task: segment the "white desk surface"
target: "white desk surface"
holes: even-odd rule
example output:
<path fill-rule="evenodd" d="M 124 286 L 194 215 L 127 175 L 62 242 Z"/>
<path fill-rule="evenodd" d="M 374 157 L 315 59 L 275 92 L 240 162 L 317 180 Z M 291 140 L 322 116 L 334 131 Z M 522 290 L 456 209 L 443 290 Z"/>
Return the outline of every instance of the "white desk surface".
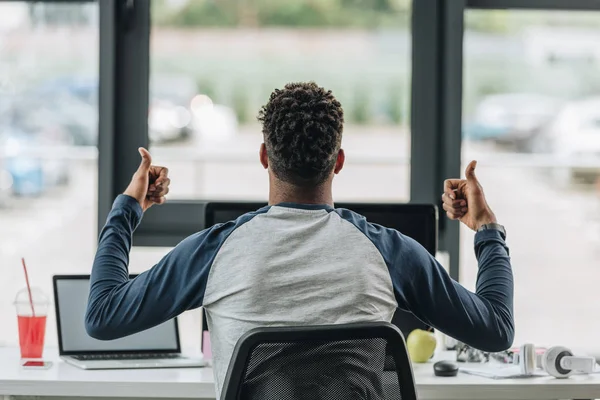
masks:
<path fill-rule="evenodd" d="M 45 358 L 55 363 L 50 370 L 27 370 L 20 367 L 18 349 L 14 348 L 0 348 L 0 396 L 68 397 L 135 398 L 180 398 L 215 399 L 212 368 L 176 369 L 113 370 L 90 371 L 82 370 L 60 361 L 55 349 L 46 349 Z M 506 399 L 510 400 L 541 399 L 600 399 L 600 375 L 576 376 L 561 380 L 549 377 L 502 380 L 494 380 L 461 373 L 456 377 L 445 378 L 433 376 L 432 363 L 414 365 L 414 373 L 419 399 Z"/>

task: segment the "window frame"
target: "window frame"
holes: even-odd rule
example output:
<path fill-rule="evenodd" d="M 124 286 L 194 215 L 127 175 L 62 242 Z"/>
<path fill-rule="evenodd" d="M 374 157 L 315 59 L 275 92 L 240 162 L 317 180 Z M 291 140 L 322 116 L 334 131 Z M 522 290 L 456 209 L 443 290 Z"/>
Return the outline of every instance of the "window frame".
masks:
<path fill-rule="evenodd" d="M 101 119 L 104 123 L 100 130 L 103 139 L 99 143 L 100 164 L 99 175 L 99 189 L 100 197 L 98 215 L 98 221 L 104 221 L 116 196 L 124 190 L 137 166 L 137 161 L 130 155 L 136 153 L 138 146 L 148 146 L 147 117 L 143 122 L 137 110 L 133 116 L 129 113 L 119 114 L 126 104 L 128 108 L 133 104 L 148 104 L 147 92 L 139 93 L 125 77 L 134 78 L 136 86 L 142 81 L 149 81 L 147 65 L 143 65 L 145 59 L 149 60 L 150 34 L 150 16 L 148 7 L 140 10 L 139 3 L 135 3 L 130 11 L 135 22 L 132 32 L 138 42 L 126 41 L 120 42 L 119 37 L 127 35 L 116 21 L 115 14 L 121 11 L 115 7 L 115 0 L 111 0 L 112 5 L 104 5 L 105 12 L 100 15 L 108 32 L 105 36 L 104 59 L 101 65 L 101 82 L 100 96 L 106 109 L 101 115 Z M 153 207 L 146 212 L 142 222 L 135 232 L 134 241 L 135 246 L 173 246 L 186 237 L 204 228 L 204 210 L 209 201 L 219 199 L 202 199 L 200 200 L 172 200 L 159 207 Z M 132 57 L 128 50 L 143 49 L 144 58 Z M 411 159 L 429 157 L 429 152 L 416 154 L 411 149 Z M 141 71 L 134 76 L 128 75 L 128 71 Z M 417 151 L 421 152 L 426 149 L 417 146 Z M 431 117 L 420 114 L 426 120 Z M 98 229 L 102 229 L 102 223 L 99 223 Z M 114 26 L 113 32 L 107 27 Z M 128 86 L 126 90 L 116 91 Z M 124 71 L 119 74 L 114 71 Z"/>
<path fill-rule="evenodd" d="M 464 11 L 470 8 L 483 9 L 533 9 L 600 10 L 600 0 L 413 0 L 412 11 L 411 147 L 410 202 L 437 204 L 440 208 L 440 249 L 449 252 L 450 274 L 454 279 L 459 280 L 459 223 L 448 221 L 441 207 L 442 186 L 444 179 L 461 175 L 463 54 Z M 115 197 L 125 189 L 139 161 L 130 154 L 135 154 L 138 147 L 149 145 L 147 118 L 149 74 L 150 22 L 150 2 L 131 0 L 107 0 L 100 2 L 101 55 L 100 65 L 99 190 L 98 214 L 100 230 Z M 171 200 L 165 205 L 149 209 L 135 234 L 134 242 L 135 246 L 173 246 L 187 236 L 204 228 L 204 210 L 208 200 Z"/>
<path fill-rule="evenodd" d="M 24 3 L 96 3 L 98 7 L 99 51 L 98 122 L 98 232 L 100 231 L 117 195 L 124 191 L 133 173 L 138 168 L 137 160 L 129 156 L 141 146 L 149 146 L 147 117 L 149 100 L 149 52 L 150 2 L 143 0 L 19 0 Z M 0 2 L 14 2 L 14 0 L 0 0 Z"/>
<path fill-rule="evenodd" d="M 449 2 L 442 0 L 413 0 L 412 16 L 411 145 L 410 202 L 439 204 L 440 210 L 443 178 L 455 176 L 459 173 L 461 140 L 460 129 L 460 119 L 443 109 L 441 99 L 450 102 L 461 98 L 462 84 L 445 78 L 462 69 L 461 57 L 456 57 L 462 50 L 462 41 L 448 35 L 462 35 L 462 20 L 460 16 L 464 7 L 464 0 Z M 145 2 L 109 0 L 101 3 L 100 23 L 101 27 L 100 108 L 98 232 L 100 231 L 116 196 L 123 192 L 137 166 L 137 160 L 131 156 L 139 147 L 149 145 L 147 115 L 141 112 L 148 104 L 150 29 L 150 8 Z M 154 207 L 147 211 L 134 237 L 135 246 L 173 246 L 186 237 L 204 228 L 204 209 L 209 200 L 173 200 L 160 207 Z M 440 249 L 450 253 L 450 275 L 458 280 L 458 224 L 440 219 Z M 437 68 L 438 60 L 443 62 L 444 68 Z M 433 164 L 427 160 L 439 160 Z"/>
<path fill-rule="evenodd" d="M 432 148 L 440 148 L 448 153 L 435 154 L 438 158 L 429 158 L 441 161 L 442 166 L 438 167 L 438 177 L 445 178 L 461 176 L 462 123 L 463 53 L 465 11 L 469 9 L 504 10 L 516 9 L 525 10 L 600 11 L 600 0 L 458 0 L 448 1 L 440 0 L 438 6 L 442 11 L 442 17 L 438 17 L 442 38 L 438 44 L 442 57 L 443 66 L 438 69 L 442 71 L 442 76 L 437 78 L 439 109 L 434 115 L 440 134 L 433 142 Z M 459 254 L 460 250 L 460 228 L 457 222 L 449 221 L 443 215 L 440 222 L 448 226 L 444 229 L 440 229 L 440 247 L 446 250 L 450 257 L 450 275 L 458 281 L 460 264 Z M 436 201 L 433 193 L 430 189 L 429 196 L 423 196 L 422 201 Z M 428 174 L 429 179 L 437 186 L 442 180 Z M 419 189 L 418 185 L 411 186 L 411 195 Z M 413 46 L 419 46 L 419 42 L 413 39 Z M 418 172 L 410 178 L 418 179 Z M 411 170 L 418 169 L 413 162 Z M 421 45 L 428 44 L 427 41 L 420 41 Z M 437 98 L 431 97 L 432 103 Z M 413 141 L 415 137 L 413 129 Z"/>

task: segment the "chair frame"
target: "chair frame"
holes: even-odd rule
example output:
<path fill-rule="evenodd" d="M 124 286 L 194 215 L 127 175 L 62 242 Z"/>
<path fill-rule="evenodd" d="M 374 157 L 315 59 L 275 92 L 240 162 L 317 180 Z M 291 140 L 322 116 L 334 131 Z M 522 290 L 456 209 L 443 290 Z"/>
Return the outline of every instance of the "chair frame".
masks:
<path fill-rule="evenodd" d="M 234 349 L 223 385 L 221 400 L 238 400 L 242 386 L 243 376 L 248 364 L 250 356 L 257 346 L 264 343 L 281 343 L 311 341 L 331 341 L 354 340 L 377 338 L 385 339 L 388 343 L 387 349 L 394 359 L 396 367 L 402 400 L 416 400 L 417 398 L 412 367 L 403 335 L 397 327 L 387 322 L 371 322 L 347 324 L 311 326 L 279 327 L 261 327 L 250 330 L 239 339 Z"/>

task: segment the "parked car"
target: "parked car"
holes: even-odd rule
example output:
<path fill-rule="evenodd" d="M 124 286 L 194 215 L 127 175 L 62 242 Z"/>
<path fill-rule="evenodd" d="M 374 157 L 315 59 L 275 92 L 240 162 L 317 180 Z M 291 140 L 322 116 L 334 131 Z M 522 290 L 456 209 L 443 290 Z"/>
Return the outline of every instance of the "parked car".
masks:
<path fill-rule="evenodd" d="M 26 128 L 31 131 L 48 130 L 60 131 L 71 144 L 78 146 L 93 146 L 97 145 L 98 115 L 97 107 L 85 102 L 71 93 L 59 92 L 52 94 L 35 92 L 23 93 L 14 104 L 14 112 L 13 123 Z"/>
<path fill-rule="evenodd" d="M 45 114 L 44 118 L 62 125 L 72 135 L 74 145 L 97 145 L 98 109 L 97 103 L 98 89 L 98 80 L 92 78 L 70 77 L 62 77 L 45 82 L 33 92 L 34 98 L 41 99 L 46 104 L 54 102 L 54 106 L 47 105 L 45 108 L 52 111 L 53 118 Z M 192 115 L 190 110 L 191 102 L 196 93 L 196 85 L 194 80 L 186 76 L 178 75 L 158 75 L 151 79 L 150 90 L 150 103 L 148 115 L 149 129 L 149 135 L 151 142 L 157 143 L 177 140 L 189 137 L 193 129 Z"/>
<path fill-rule="evenodd" d="M 35 90 L 42 95 L 69 94 L 76 97 L 80 100 L 97 108 L 98 100 L 98 80 L 95 78 L 71 76 L 67 76 L 46 81 Z"/>
<path fill-rule="evenodd" d="M 156 143 L 169 142 L 186 138 L 190 136 L 192 121 L 192 114 L 186 107 L 179 105 L 173 101 L 162 98 L 153 98 L 150 103 L 149 116 L 148 120 L 149 138 L 151 142 Z"/>
<path fill-rule="evenodd" d="M 477 107 L 472 120 L 466 123 L 463 130 L 463 135 L 465 139 L 477 141 L 490 140 L 502 145 L 508 145 L 513 147 L 518 151 L 528 151 L 530 147 L 530 141 L 537 129 L 549 120 L 560 107 L 563 101 L 552 97 L 534 94 L 520 93 L 508 93 L 488 96 L 481 101 Z"/>
<path fill-rule="evenodd" d="M 46 190 L 43 174 L 43 169 L 40 161 L 30 157 L 21 155 L 25 149 L 33 144 L 33 138 L 13 129 L 2 128 L 3 135 L 0 141 L 0 147 L 4 149 L 4 166 L 6 171 L 10 174 L 12 182 L 11 189 L 13 195 L 22 196 L 34 196 L 42 194 Z"/>
<path fill-rule="evenodd" d="M 574 180 L 595 181 L 600 175 L 600 97 L 593 97 L 568 103 L 557 113 L 555 117 L 540 130 L 533 143 L 533 149 L 538 153 L 545 153 L 554 155 L 559 165 L 554 168 L 554 176 L 566 183 Z M 578 166 L 560 165 L 570 163 L 587 164 Z"/>
<path fill-rule="evenodd" d="M 3 177 L 10 182 L 10 190 L 12 195 L 21 196 L 37 196 L 42 194 L 51 187 L 68 183 L 70 177 L 69 162 L 63 159 L 41 158 L 29 153 L 29 151 L 42 149 L 52 155 L 52 147 L 68 145 L 60 133 L 46 131 L 30 132 L 14 126 L 1 127 L 0 148 L 4 150 L 1 155 L 3 163 L 2 169 L 11 177 Z"/>
<path fill-rule="evenodd" d="M 193 131 L 194 123 L 193 113 L 191 109 L 192 101 L 197 94 L 197 88 L 195 80 L 185 75 L 170 75 L 159 74 L 151 76 L 150 83 L 149 135 L 151 142 L 164 142 L 189 138 Z"/>

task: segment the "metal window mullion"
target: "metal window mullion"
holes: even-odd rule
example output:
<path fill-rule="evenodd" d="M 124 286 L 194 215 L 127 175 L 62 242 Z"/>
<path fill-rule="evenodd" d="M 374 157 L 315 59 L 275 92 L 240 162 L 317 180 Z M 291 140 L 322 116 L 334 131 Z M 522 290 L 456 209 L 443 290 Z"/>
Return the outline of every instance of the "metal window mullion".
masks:
<path fill-rule="evenodd" d="M 437 190 L 434 184 L 438 177 L 439 165 L 439 149 L 440 143 L 438 135 L 439 129 L 439 107 L 438 94 L 440 85 L 438 67 L 440 63 L 440 37 L 438 24 L 440 9 L 439 0 L 420 0 L 413 2 L 412 13 L 412 71 L 411 94 L 411 167 L 410 198 L 411 202 L 431 202 Z"/>
<path fill-rule="evenodd" d="M 138 147 L 148 145 L 149 63 L 150 19 L 150 2 L 131 0 L 103 0 L 99 2 L 100 45 L 99 86 L 98 169 L 98 229 L 101 229 L 114 201 L 115 197 L 125 189 L 133 173 L 139 164 Z"/>
<path fill-rule="evenodd" d="M 441 196 L 444 178 L 460 176 L 462 93 L 462 48 L 464 0 L 454 0 L 450 2 L 442 0 L 420 0 L 413 3 L 413 52 L 411 142 L 411 202 L 422 202 L 438 204 L 440 208 L 440 249 L 448 252 L 450 256 L 450 274 L 454 279 L 459 279 L 459 225 L 455 222 L 447 221 L 441 208 Z"/>
<path fill-rule="evenodd" d="M 441 176 L 440 183 L 449 178 L 461 177 L 462 127 L 463 48 L 465 0 L 454 0 L 450 2 L 445 2 L 441 17 L 442 37 L 441 88 L 440 99 L 441 127 L 440 131 L 442 144 L 442 160 L 440 172 Z M 454 279 L 459 280 L 460 260 L 460 223 L 447 220 L 446 226 L 440 236 L 440 245 L 449 252 L 450 274 Z M 441 187 L 437 197 L 441 197 Z M 442 218 L 446 218 L 442 212 Z"/>

